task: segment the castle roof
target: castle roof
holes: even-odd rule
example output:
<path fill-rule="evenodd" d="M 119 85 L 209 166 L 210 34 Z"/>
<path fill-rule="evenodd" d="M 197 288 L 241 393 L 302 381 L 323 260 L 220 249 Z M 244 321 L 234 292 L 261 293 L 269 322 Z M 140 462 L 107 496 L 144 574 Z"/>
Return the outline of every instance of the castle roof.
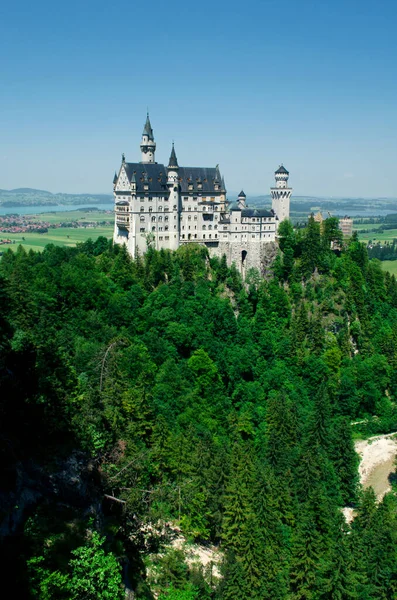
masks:
<path fill-rule="evenodd" d="M 241 211 L 242 213 L 242 217 L 274 217 L 274 213 L 272 210 L 260 209 L 252 209 L 246 208 Z"/>
<path fill-rule="evenodd" d="M 275 174 L 284 174 L 289 175 L 289 173 L 282 164 L 275 172 Z"/>
<path fill-rule="evenodd" d="M 178 167 L 178 163 L 174 147 L 174 142 L 172 145 L 172 149 L 169 161 L 168 167 Z"/>
<path fill-rule="evenodd" d="M 149 113 L 147 113 L 147 116 L 146 121 L 142 135 L 146 135 L 148 136 L 150 140 L 154 141 L 154 136 L 149 117 Z"/>
<path fill-rule="evenodd" d="M 246 198 L 246 195 L 243 190 L 239 193 L 238 198 L 242 197 Z"/>
<path fill-rule="evenodd" d="M 167 193 L 167 168 L 165 165 L 156 163 L 125 163 L 125 170 L 130 183 L 134 174 L 135 174 L 137 193 L 147 191 L 155 193 Z M 181 193 L 185 193 L 192 192 L 198 195 L 219 194 L 219 190 L 215 190 L 214 182 L 217 176 L 215 167 L 204 168 L 200 167 L 179 167 L 178 177 Z M 148 186 L 148 190 L 144 190 L 144 185 Z M 193 189 L 188 189 L 191 184 Z M 200 189 L 197 187 L 200 182 Z"/>
<path fill-rule="evenodd" d="M 240 211 L 240 213 L 242 209 L 241 208 L 237 202 L 233 202 L 228 208 L 229 208 L 229 211 Z"/>

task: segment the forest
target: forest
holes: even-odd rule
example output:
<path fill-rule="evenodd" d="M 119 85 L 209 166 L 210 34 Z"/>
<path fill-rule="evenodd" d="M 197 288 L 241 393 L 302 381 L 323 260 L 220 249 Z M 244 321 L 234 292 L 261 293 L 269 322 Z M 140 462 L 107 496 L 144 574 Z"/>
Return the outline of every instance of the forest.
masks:
<path fill-rule="evenodd" d="M 295 230 L 287 220 L 279 225 L 280 252 L 268 277 L 250 270 L 244 282 L 236 268 L 227 266 L 226 259 L 210 258 L 205 247 L 190 245 L 173 252 L 153 250 L 132 261 L 125 249 L 101 237 L 70 248 L 48 245 L 43 252 L 6 250 L 0 262 L 0 383 L 1 489 L 0 496 L 3 585 L 19 598 L 50 600 L 54 599 L 267 600 L 375 600 L 397 598 L 397 498 L 393 490 L 378 504 L 372 489 L 360 489 L 354 438 L 397 430 L 397 282 L 354 236 L 347 245 L 343 243 L 336 218 L 330 217 L 321 228 L 311 217 L 306 228 Z M 205 566 L 189 561 L 185 551 L 169 543 L 174 529 L 189 543 L 217 549 L 218 562 Z M 354 507 L 355 520 L 347 524 L 341 511 L 344 506 Z"/>

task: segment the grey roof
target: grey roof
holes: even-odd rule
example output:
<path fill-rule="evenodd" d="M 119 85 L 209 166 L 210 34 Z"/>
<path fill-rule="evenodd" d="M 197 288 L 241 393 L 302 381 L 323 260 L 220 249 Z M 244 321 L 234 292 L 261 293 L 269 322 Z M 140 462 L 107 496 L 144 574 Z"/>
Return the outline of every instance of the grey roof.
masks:
<path fill-rule="evenodd" d="M 137 193 L 144 192 L 144 183 L 149 186 L 149 192 L 158 193 L 166 193 L 168 189 L 167 186 L 167 168 L 165 165 L 156 163 L 125 163 L 125 169 L 130 183 L 135 172 L 136 188 Z M 178 176 L 180 187 L 183 194 L 190 192 L 206 195 L 210 194 L 219 195 L 220 191 L 215 191 L 214 181 L 216 177 L 216 168 L 184 167 L 179 167 Z M 193 189 L 189 191 L 189 184 L 193 184 Z M 198 184 L 201 179 L 201 189 L 198 189 Z"/>
<path fill-rule="evenodd" d="M 167 170 L 164 165 L 155 163 L 125 163 L 125 169 L 130 183 L 133 179 L 134 175 L 135 175 L 137 193 L 144 192 L 144 184 L 149 186 L 149 191 L 155 193 L 160 193 L 164 194 L 168 192 L 167 183 Z"/>
<path fill-rule="evenodd" d="M 229 211 L 240 211 L 242 210 L 240 206 L 239 206 L 237 202 L 234 202 L 228 207 Z"/>
<path fill-rule="evenodd" d="M 289 173 L 282 164 L 275 172 L 275 174 L 285 174 L 289 175 Z"/>
<path fill-rule="evenodd" d="M 246 197 L 246 195 L 243 190 L 239 193 L 238 198 L 242 197 Z"/>
<path fill-rule="evenodd" d="M 118 179 L 116 171 L 114 176 L 113 183 L 114 184 L 116 184 Z"/>
<path fill-rule="evenodd" d="M 208 193 L 219 194 L 219 190 L 215 190 L 214 182 L 220 174 L 217 172 L 217 168 L 187 167 L 179 167 L 179 178 L 182 194 L 191 191 L 199 193 L 208 194 Z M 189 190 L 189 184 L 193 184 L 193 190 Z M 202 187 L 198 190 L 198 183 L 201 183 Z"/>
<path fill-rule="evenodd" d="M 149 117 L 149 113 L 147 113 L 146 123 L 145 124 L 143 132 L 143 135 L 147 135 L 148 136 L 150 140 L 154 141 L 154 136 Z"/>
<path fill-rule="evenodd" d="M 172 149 L 169 161 L 168 167 L 178 167 L 178 163 L 174 147 L 174 142 L 172 145 Z"/>
<path fill-rule="evenodd" d="M 274 213 L 273 210 L 259 209 L 250 209 L 246 208 L 241 211 L 242 213 L 242 217 L 274 217 Z"/>

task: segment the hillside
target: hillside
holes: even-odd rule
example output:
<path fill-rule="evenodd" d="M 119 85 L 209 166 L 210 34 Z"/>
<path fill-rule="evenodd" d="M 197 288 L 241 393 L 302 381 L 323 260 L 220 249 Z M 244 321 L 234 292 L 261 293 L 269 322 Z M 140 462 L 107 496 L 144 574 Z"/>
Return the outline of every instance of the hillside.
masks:
<path fill-rule="evenodd" d="M 20 188 L 12 190 L 0 190 L 0 206 L 7 207 L 40 206 L 72 205 L 95 204 L 105 204 L 113 201 L 113 196 L 105 194 L 74 194 L 58 193 L 54 194 L 50 192 L 42 190 L 38 190 L 30 188 Z"/>
<path fill-rule="evenodd" d="M 393 489 L 378 504 L 371 487 L 362 491 L 353 437 L 360 438 L 397 431 L 397 284 L 395 278 L 382 271 L 378 261 L 369 261 L 366 249 L 354 236 L 348 247 L 332 252 L 331 242 L 341 243 L 336 219 L 330 218 L 321 229 L 311 218 L 307 228 L 295 231 L 289 223 L 281 223 L 281 251 L 273 265 L 273 275 L 266 280 L 252 270 L 244 283 L 235 267 L 208 256 L 206 247 L 188 246 L 173 252 L 151 250 L 133 262 L 123 249 L 102 238 L 87 241 L 75 248 L 48 247 L 42 252 L 6 251 L 0 263 L 1 422 L 1 522 L 4 580 L 20 598 L 79 598 L 81 581 L 90 582 L 92 598 L 123 599 L 125 589 L 138 600 L 271 600 L 353 598 L 394 598 L 397 592 L 397 499 Z M 354 507 L 355 521 L 345 524 L 341 510 Z"/>

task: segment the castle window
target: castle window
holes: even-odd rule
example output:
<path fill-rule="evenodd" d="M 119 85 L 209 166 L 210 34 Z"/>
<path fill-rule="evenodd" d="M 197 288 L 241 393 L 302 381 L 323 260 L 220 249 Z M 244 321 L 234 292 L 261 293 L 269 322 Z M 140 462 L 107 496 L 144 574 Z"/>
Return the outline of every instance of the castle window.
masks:
<path fill-rule="evenodd" d="M 215 234 L 215 238 L 217 238 L 217 234 Z"/>
<path fill-rule="evenodd" d="M 170 218 L 166 215 L 164 218 L 165 221 L 168 221 L 169 219 Z"/>
<path fill-rule="evenodd" d="M 151 213 L 153 209 L 151 208 L 153 207 L 149 207 L 148 211 L 149 209 L 149 213 Z"/>
<path fill-rule="evenodd" d="M 162 211 L 162 206 L 159 206 L 158 209 L 159 212 Z"/>
<path fill-rule="evenodd" d="M 153 233 L 155 231 L 156 229 L 156 228 L 154 225 L 152 228 Z"/>
<path fill-rule="evenodd" d="M 206 230 L 206 225 L 203 225 L 202 228 L 204 230 Z"/>
<path fill-rule="evenodd" d="M 182 234 L 182 239 L 185 239 L 185 234 Z"/>
<path fill-rule="evenodd" d="M 191 206 L 189 206 L 188 209 L 188 211 L 191 211 Z"/>
<path fill-rule="evenodd" d="M 144 206 L 141 206 L 140 209 L 141 212 L 145 211 L 144 210 Z"/>
<path fill-rule="evenodd" d="M 162 221 L 163 219 L 164 218 L 160 215 L 158 218 L 159 221 Z"/>
<path fill-rule="evenodd" d="M 140 221 L 143 222 L 141 221 L 145 221 L 145 216 L 143 215 L 140 216 Z"/>
<path fill-rule="evenodd" d="M 174 212 L 176 209 L 177 211 L 177 207 L 175 204 L 173 207 Z"/>
<path fill-rule="evenodd" d="M 159 241 L 162 241 L 163 240 L 163 236 L 159 236 Z"/>
<path fill-rule="evenodd" d="M 153 200 L 153 197 L 149 196 L 148 200 L 151 201 Z"/>
<path fill-rule="evenodd" d="M 158 228 L 159 231 L 163 231 L 163 228 L 161 227 Z"/>
<path fill-rule="evenodd" d="M 210 230 L 212 230 L 212 225 L 209 225 L 208 228 Z"/>
<path fill-rule="evenodd" d="M 197 234 L 194 234 L 194 238 L 197 239 Z"/>
<path fill-rule="evenodd" d="M 156 221 L 156 217 L 154 216 L 152 216 L 151 219 L 152 222 L 155 222 Z"/>
<path fill-rule="evenodd" d="M 145 228 L 140 228 L 140 232 L 143 233 L 145 232 Z"/>
<path fill-rule="evenodd" d="M 197 201 L 197 196 L 193 196 L 193 200 L 196 201 Z"/>
<path fill-rule="evenodd" d="M 194 218 L 194 220 L 198 221 L 197 220 L 197 215 L 195 215 Z"/>
<path fill-rule="evenodd" d="M 185 197 L 183 198 L 185 202 L 186 201 L 188 200 L 188 197 Z"/>
<path fill-rule="evenodd" d="M 203 206 L 203 210 L 202 208 L 203 212 L 206 212 L 206 206 Z"/>
<path fill-rule="evenodd" d="M 188 220 L 191 220 L 191 215 L 189 215 L 188 218 Z"/>
<path fill-rule="evenodd" d="M 214 229 L 217 229 L 217 225 L 214 225 Z"/>
<path fill-rule="evenodd" d="M 165 236 L 165 240 L 169 240 L 169 236 Z"/>
<path fill-rule="evenodd" d="M 169 207 L 167 206 L 165 207 L 164 208 L 164 212 L 168 212 L 169 211 Z"/>
<path fill-rule="evenodd" d="M 144 197 L 140 197 L 140 201 L 143 202 L 144 201 Z"/>
<path fill-rule="evenodd" d="M 205 234 L 203 234 L 203 239 L 205 239 Z"/>
<path fill-rule="evenodd" d="M 167 224 L 164 229 L 166 230 L 164 231 L 168 231 L 169 228 Z"/>

